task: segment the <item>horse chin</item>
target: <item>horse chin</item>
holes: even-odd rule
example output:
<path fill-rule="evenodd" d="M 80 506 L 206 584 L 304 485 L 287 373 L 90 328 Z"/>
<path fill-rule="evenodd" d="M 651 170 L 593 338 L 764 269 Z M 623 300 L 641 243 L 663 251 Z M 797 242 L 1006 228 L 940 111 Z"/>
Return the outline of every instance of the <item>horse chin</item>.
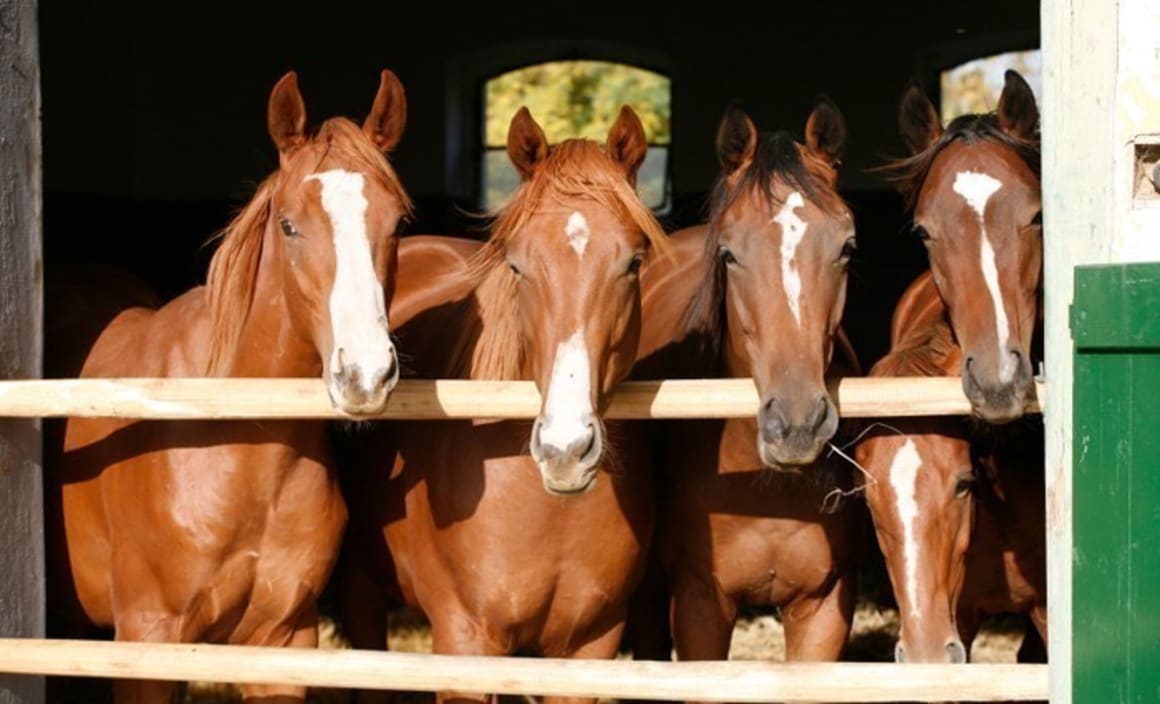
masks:
<path fill-rule="evenodd" d="M 1006 424 L 1019 419 L 1025 415 L 1025 401 L 1029 389 L 1025 388 L 1021 389 L 1012 384 L 998 390 L 968 395 L 973 415 L 984 422 L 997 425 Z"/>
<path fill-rule="evenodd" d="M 776 472 L 791 473 L 797 473 L 818 460 L 824 443 L 820 442 L 811 443 L 806 447 L 789 447 L 785 444 L 777 444 L 767 443 L 759 437 L 757 443 L 759 456 L 765 467 Z"/>
<path fill-rule="evenodd" d="M 395 385 L 396 381 L 391 381 L 381 388 L 371 392 L 359 389 L 342 388 L 332 383 L 326 385 L 329 397 L 334 408 L 343 415 L 355 419 L 369 419 L 381 413 L 385 410 L 390 394 Z"/>
<path fill-rule="evenodd" d="M 554 480 L 549 478 L 543 465 L 540 469 L 544 489 L 550 495 L 563 497 L 583 495 L 590 492 L 596 484 L 598 473 L 595 467 L 580 472 L 580 476 L 575 479 L 564 481 Z"/>

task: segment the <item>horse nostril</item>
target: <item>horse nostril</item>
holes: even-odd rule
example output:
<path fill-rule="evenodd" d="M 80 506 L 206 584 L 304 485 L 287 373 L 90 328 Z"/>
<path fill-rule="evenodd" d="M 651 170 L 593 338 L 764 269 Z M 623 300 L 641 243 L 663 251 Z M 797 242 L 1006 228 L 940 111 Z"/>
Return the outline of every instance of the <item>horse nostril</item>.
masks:
<path fill-rule="evenodd" d="M 808 421 L 808 426 L 812 432 L 816 433 L 826 420 L 829 413 L 829 406 L 824 395 L 818 397 L 818 403 Z"/>
<path fill-rule="evenodd" d="M 947 643 L 945 647 L 949 661 L 954 664 L 963 664 L 967 661 L 965 648 L 962 642 L 956 639 Z"/>

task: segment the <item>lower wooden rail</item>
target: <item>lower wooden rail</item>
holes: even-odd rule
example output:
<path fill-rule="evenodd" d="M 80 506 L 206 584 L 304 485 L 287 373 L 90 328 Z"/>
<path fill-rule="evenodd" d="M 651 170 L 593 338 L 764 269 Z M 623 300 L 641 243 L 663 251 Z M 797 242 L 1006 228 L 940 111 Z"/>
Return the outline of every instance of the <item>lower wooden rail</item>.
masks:
<path fill-rule="evenodd" d="M 1047 665 L 942 665 L 855 663 L 771 663 L 746 661 L 670 663 L 426 655 L 345 650 L 312 650 L 262 647 L 17 639 L 0 639 L 0 673 L 264 684 L 293 684 L 313 687 L 467 692 L 612 698 L 757 702 L 1019 701 L 1044 700 L 1048 695 Z"/>
<path fill-rule="evenodd" d="M 79 379 L 0 381 L 0 417 L 109 417 L 166 419 L 342 418 L 333 408 L 320 379 L 240 379 L 173 378 L 167 379 Z M 453 419 L 532 419 L 540 412 L 540 395 L 531 381 L 403 380 L 392 393 L 387 408 L 377 418 L 404 420 Z M 619 386 L 604 417 L 611 419 L 720 418 L 753 416 L 760 402 L 752 380 L 746 379 L 698 379 L 624 383 Z M 915 378 L 847 378 L 834 381 L 829 389 L 843 417 L 877 417 L 959 415 L 971 413 L 958 377 Z M 1038 404 L 1032 399 L 1027 410 L 1038 411 Z"/>

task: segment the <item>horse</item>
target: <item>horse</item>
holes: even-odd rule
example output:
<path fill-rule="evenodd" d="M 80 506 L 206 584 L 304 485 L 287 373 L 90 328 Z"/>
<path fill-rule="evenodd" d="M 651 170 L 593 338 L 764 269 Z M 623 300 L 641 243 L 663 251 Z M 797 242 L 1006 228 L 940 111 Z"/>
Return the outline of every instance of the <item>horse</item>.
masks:
<path fill-rule="evenodd" d="M 984 616 L 1002 613 L 1028 614 L 1035 630 L 1027 635 L 1018 655 L 1021 661 L 1038 659 L 1047 635 L 1046 606 L 1044 468 L 1042 425 L 1036 422 L 1023 423 L 1022 433 L 981 433 L 962 418 L 902 418 L 870 425 L 854 453 L 865 473 L 862 486 L 899 609 L 902 630 L 895 651 L 896 662 L 967 662 L 971 644 Z M 894 319 L 891 351 L 871 369 L 870 376 L 941 376 L 960 373 L 964 353 L 955 343 L 942 301 L 928 296 L 929 279 L 923 276 L 905 292 Z"/>
<path fill-rule="evenodd" d="M 435 653 L 509 656 L 521 650 L 553 657 L 612 658 L 617 652 L 629 595 L 640 578 L 653 526 L 652 482 L 638 455 L 634 429 L 600 422 L 611 391 L 629 373 L 636 353 L 640 323 L 639 273 L 647 253 L 664 249 L 664 232 L 633 189 L 648 144 L 636 113 L 625 106 L 611 127 L 604 150 L 596 141 L 572 139 L 551 146 L 526 107 L 517 112 L 510 125 L 507 150 L 522 183 L 497 216 L 486 244 L 443 237 L 408 237 L 402 241 L 397 293 L 391 309 L 404 355 L 415 360 L 408 373 L 430 377 L 534 380 L 544 399 L 535 422 L 438 421 L 386 427 L 349 465 L 351 525 L 339 572 L 341 620 L 356 648 L 385 648 L 388 604 L 402 602 L 422 609 L 430 620 Z M 479 700 L 480 695 L 440 693 L 439 699 Z"/>
<path fill-rule="evenodd" d="M 679 660 L 725 659 L 739 609 L 752 605 L 781 607 L 788 660 L 833 660 L 839 658 L 848 637 L 855 602 L 856 513 L 846 508 L 827 512 L 853 484 L 842 466 L 819 455 L 838 428 L 838 413 L 826 389 L 825 375 L 836 343 L 857 367 L 839 331 L 849 262 L 855 248 L 854 220 L 835 187 L 846 134 L 844 117 L 830 99 L 820 98 L 807 120 L 803 145 L 784 132 L 761 135 L 745 112 L 730 107 L 720 125 L 716 145 L 723 172 L 712 194 L 709 223 L 672 234 L 673 255 L 650 268 L 643 279 L 643 327 L 636 378 L 715 376 L 754 377 L 761 403 L 755 417 L 717 421 L 679 421 L 664 429 L 657 469 L 660 499 L 656 539 L 656 561 L 641 592 L 634 598 L 631 637 L 637 658 L 670 660 L 671 654 L 666 634 L 671 633 Z"/>
<path fill-rule="evenodd" d="M 347 516 L 323 421 L 158 422 L 78 418 L 67 421 L 62 446 L 50 448 L 47 478 L 51 607 L 58 631 L 111 627 L 118 641 L 173 642 L 204 641 L 273 646 L 317 646 L 317 600 L 335 564 Z M 129 308 L 112 317 L 83 360 L 82 377 L 322 377 L 335 408 L 353 419 L 380 412 L 399 376 L 386 313 L 396 264 L 396 229 L 411 203 L 386 158 L 402 135 L 406 112 L 403 88 L 395 74 L 384 69 L 372 108 L 361 128 L 345 118 L 329 118 L 313 135 L 307 131 L 305 106 L 293 71 L 274 85 L 267 106 L 268 131 L 279 153 L 279 166 L 226 229 L 209 268 L 208 281 L 158 309 Z M 115 685 L 116 702 L 169 702 L 174 683 L 120 680 Z M 246 701 L 304 701 L 304 687 L 246 686 Z M 99 291 L 71 297 L 67 305 L 108 311 Z M 55 345 L 74 344 L 65 329 Z"/>
<path fill-rule="evenodd" d="M 899 128 L 913 155 L 882 166 L 900 183 L 913 214 L 914 229 L 928 250 L 934 293 L 944 301 L 955 338 L 963 350 L 962 383 L 974 415 L 990 423 L 1006 423 L 1023 416 L 1026 399 L 1033 386 L 1033 337 L 1041 325 L 1040 300 L 1042 253 L 1038 112 L 1030 87 L 1015 71 L 1007 71 L 996 114 L 958 116 L 944 130 L 934 107 L 916 82 L 908 84 L 899 106 Z"/>

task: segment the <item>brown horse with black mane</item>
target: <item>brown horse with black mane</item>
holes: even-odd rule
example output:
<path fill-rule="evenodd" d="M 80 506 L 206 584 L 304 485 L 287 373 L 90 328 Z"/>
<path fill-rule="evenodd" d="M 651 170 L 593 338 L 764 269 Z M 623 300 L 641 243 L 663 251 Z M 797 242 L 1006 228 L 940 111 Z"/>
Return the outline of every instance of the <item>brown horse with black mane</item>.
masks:
<path fill-rule="evenodd" d="M 797 144 L 787 133 L 759 134 L 747 115 L 733 108 L 726 113 L 716 140 L 723 174 L 712 196 L 710 224 L 673 234 L 674 255 L 645 272 L 643 328 L 638 377 L 655 378 L 723 375 L 754 378 L 761 403 L 755 418 L 720 421 L 685 421 L 668 424 L 657 470 L 660 497 L 656 545 L 662 575 L 653 573 L 634 602 L 633 643 L 637 657 L 670 658 L 663 636 L 669 623 L 679 659 L 725 659 L 738 610 L 745 605 L 781 606 L 789 660 L 835 660 L 846 643 L 854 605 L 855 518 L 848 508 L 826 513 L 827 497 L 851 486 L 848 472 L 834 459 L 819 461 L 820 453 L 838 428 L 838 413 L 828 394 L 825 379 L 844 306 L 847 266 L 854 249 L 854 221 L 836 189 L 836 170 L 845 141 L 845 122 L 833 102 L 820 98 L 806 124 L 806 144 Z"/>
<path fill-rule="evenodd" d="M 1040 291 L 1042 255 L 1038 112 L 1031 89 L 1017 73 L 1008 70 L 997 113 L 957 117 L 944 130 L 933 105 L 914 82 L 907 89 L 900 104 L 900 132 L 915 154 L 884 167 L 902 186 L 914 211 L 914 228 L 928 249 L 932 279 L 923 295 L 942 297 L 956 341 L 963 351 L 962 385 L 976 415 L 987 422 L 1003 423 L 1023 416 L 1026 398 L 1033 388 L 1033 336 L 1040 326 Z"/>
<path fill-rule="evenodd" d="M 72 418 L 65 427 L 63 447 L 49 447 L 46 476 L 51 616 L 58 633 L 78 633 L 87 624 L 114 629 L 117 640 L 316 646 L 318 597 L 336 560 L 346 515 L 324 423 L 311 421 L 159 422 Z M 384 156 L 399 140 L 406 120 L 403 88 L 393 73 L 384 70 L 373 107 L 362 128 L 343 118 L 328 119 L 313 136 L 306 131 L 306 113 L 293 72 L 274 87 L 268 103 L 268 129 L 280 155 L 280 166 L 228 228 L 210 267 L 208 282 L 158 309 L 130 308 L 111 319 L 87 354 L 81 377 L 323 377 L 335 407 L 354 418 L 382 410 L 399 373 L 386 315 L 396 260 L 395 230 L 411 203 Z M 168 682 L 118 681 L 117 702 L 170 702 L 174 685 Z M 303 701 L 304 688 L 248 686 L 246 701 Z M 107 312 L 113 291 L 99 289 L 70 296 L 65 305 Z M 57 345 L 77 344 L 69 330 L 57 328 Z M 130 288 L 131 303 L 145 296 Z"/>
<path fill-rule="evenodd" d="M 641 575 L 653 525 L 652 482 L 647 463 L 637 456 L 635 429 L 602 425 L 601 414 L 614 387 L 632 368 L 641 323 L 638 272 L 648 250 L 664 245 L 663 232 L 632 189 L 648 145 L 639 118 L 625 107 L 610 130 L 605 150 L 589 140 L 568 140 L 552 147 L 525 108 L 514 116 L 507 150 L 523 181 L 499 216 L 487 244 L 437 237 L 406 238 L 401 245 L 398 290 L 392 309 L 402 347 L 417 377 L 534 380 L 544 399 L 535 423 L 449 421 L 388 425 L 348 472 L 352 519 L 341 570 L 343 623 L 357 648 L 385 648 L 388 603 L 395 599 L 423 609 L 431 621 L 434 651 L 451 654 L 508 655 L 524 649 L 554 657 L 609 658 L 617 653 L 628 597 Z"/>
<path fill-rule="evenodd" d="M 983 431 L 960 418 L 907 418 L 872 424 L 856 450 L 857 459 L 866 472 L 862 484 L 900 611 L 901 631 L 895 659 L 900 662 L 967 662 L 972 642 L 985 616 L 1003 613 L 1027 613 L 1036 631 L 1026 634 L 1019 660 L 1041 659 L 1046 636 L 1045 508 L 1042 424 L 1036 418 L 998 435 Z M 960 373 L 963 352 L 956 346 L 940 300 L 925 297 L 922 279 L 905 292 L 894 320 L 891 352 L 872 369 L 871 376 L 941 376 Z"/>

